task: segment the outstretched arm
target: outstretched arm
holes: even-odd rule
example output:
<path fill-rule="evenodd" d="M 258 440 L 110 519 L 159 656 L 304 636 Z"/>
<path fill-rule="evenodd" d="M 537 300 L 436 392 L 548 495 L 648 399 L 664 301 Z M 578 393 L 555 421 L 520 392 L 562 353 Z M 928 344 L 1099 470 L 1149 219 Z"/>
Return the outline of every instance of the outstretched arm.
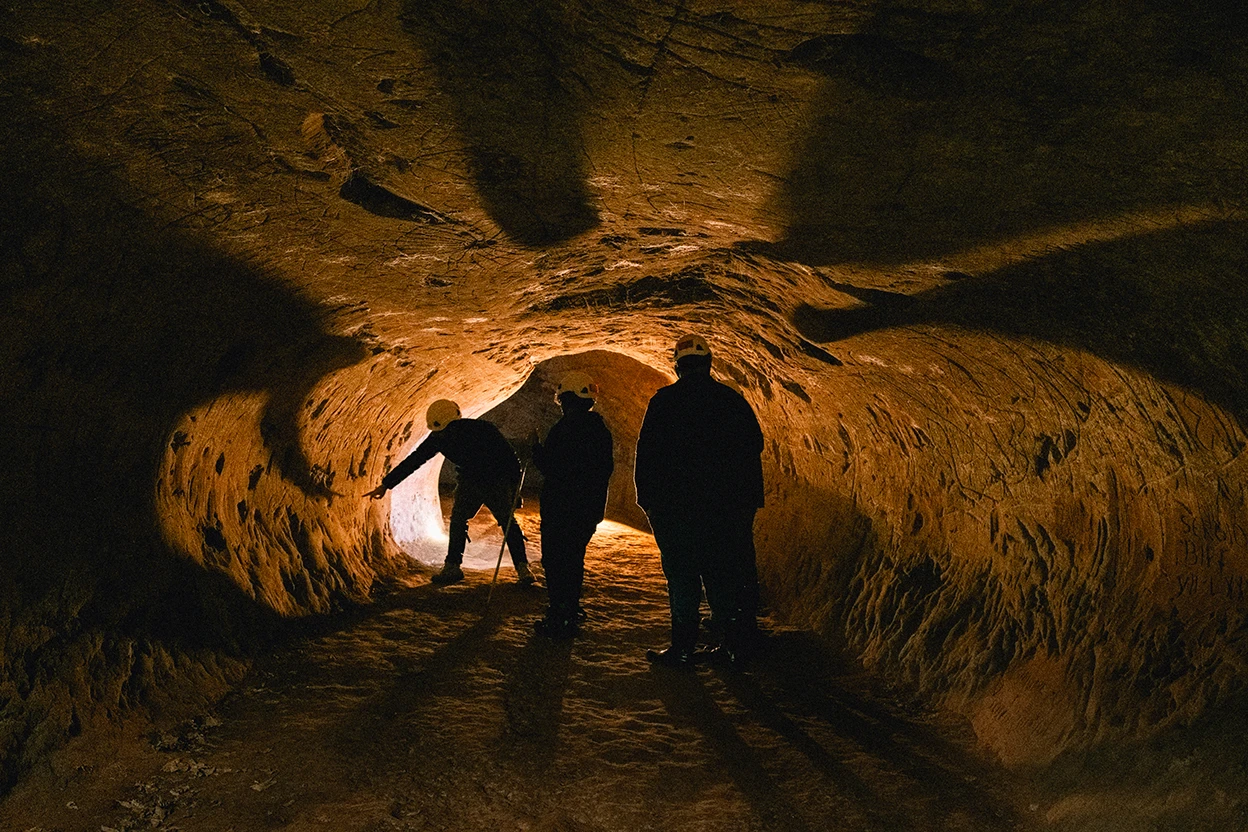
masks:
<path fill-rule="evenodd" d="M 438 453 L 441 449 L 438 433 L 433 433 L 428 437 L 407 457 L 402 461 L 384 477 L 380 485 L 365 495 L 372 499 L 380 499 L 387 490 L 391 489 Z"/>

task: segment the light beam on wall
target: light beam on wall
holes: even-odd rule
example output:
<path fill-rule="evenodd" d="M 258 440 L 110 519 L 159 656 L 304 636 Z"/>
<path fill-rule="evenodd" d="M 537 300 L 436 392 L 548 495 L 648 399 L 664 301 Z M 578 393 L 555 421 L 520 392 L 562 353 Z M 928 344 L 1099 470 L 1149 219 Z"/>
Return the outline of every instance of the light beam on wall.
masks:
<path fill-rule="evenodd" d="M 426 565 L 441 567 L 447 553 L 448 536 L 439 493 L 439 477 L 444 460 L 440 457 L 435 457 L 391 490 L 391 532 L 397 544 L 412 558 Z M 463 567 L 473 569 L 494 569 L 502 543 L 502 533 L 487 509 L 481 509 L 475 522 L 470 523 L 470 540 L 465 549 Z M 410 453 L 428 434 L 418 438 L 404 454 Z M 538 551 L 529 551 L 530 561 L 537 561 Z M 510 565 L 510 555 L 504 554 L 504 566 Z"/>

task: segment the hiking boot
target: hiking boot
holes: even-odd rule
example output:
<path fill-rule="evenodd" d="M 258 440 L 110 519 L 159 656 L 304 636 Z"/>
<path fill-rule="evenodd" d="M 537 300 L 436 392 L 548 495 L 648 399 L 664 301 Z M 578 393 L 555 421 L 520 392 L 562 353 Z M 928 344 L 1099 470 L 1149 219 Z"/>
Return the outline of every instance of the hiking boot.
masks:
<path fill-rule="evenodd" d="M 725 645 L 719 645 L 710 650 L 705 654 L 708 660 L 717 666 L 740 670 L 744 669 L 748 662 L 748 654 L 744 651 L 732 649 Z"/>
<path fill-rule="evenodd" d="M 527 564 L 516 564 L 515 569 L 517 576 L 517 582 L 520 586 L 525 587 L 532 586 L 535 582 L 535 578 L 532 573 Z"/>
<path fill-rule="evenodd" d="M 442 585 L 448 585 L 463 581 L 465 576 L 460 566 L 456 564 L 445 564 L 441 571 L 432 576 L 431 580 L 433 584 Z"/>
<path fill-rule="evenodd" d="M 676 669 L 693 669 L 697 661 L 697 655 L 696 650 L 672 646 L 660 651 L 651 649 L 646 652 L 647 659 L 653 664 Z"/>
<path fill-rule="evenodd" d="M 574 621 L 564 618 L 552 618 L 548 617 L 535 622 L 535 632 L 539 635 L 554 640 L 561 640 L 575 637 L 579 628 Z"/>

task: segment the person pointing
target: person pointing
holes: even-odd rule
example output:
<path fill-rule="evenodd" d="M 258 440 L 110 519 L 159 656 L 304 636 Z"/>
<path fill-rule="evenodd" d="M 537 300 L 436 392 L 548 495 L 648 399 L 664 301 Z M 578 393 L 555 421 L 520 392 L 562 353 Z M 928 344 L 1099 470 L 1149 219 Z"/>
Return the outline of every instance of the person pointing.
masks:
<path fill-rule="evenodd" d="M 526 586 L 535 582 L 528 564 L 524 536 L 513 516 L 514 507 L 519 504 L 517 491 L 521 480 L 521 467 L 515 452 L 496 426 L 484 420 L 462 417 L 458 404 L 442 398 L 432 403 L 427 410 L 426 419 L 431 434 L 384 477 L 380 485 L 365 495 L 377 500 L 439 453 L 457 467 L 457 484 L 450 520 L 448 550 L 444 566 L 431 580 L 436 584 L 447 585 L 463 580 L 462 561 L 468 537 L 468 523 L 483 506 L 487 507 L 506 534 L 506 542 L 519 583 Z"/>

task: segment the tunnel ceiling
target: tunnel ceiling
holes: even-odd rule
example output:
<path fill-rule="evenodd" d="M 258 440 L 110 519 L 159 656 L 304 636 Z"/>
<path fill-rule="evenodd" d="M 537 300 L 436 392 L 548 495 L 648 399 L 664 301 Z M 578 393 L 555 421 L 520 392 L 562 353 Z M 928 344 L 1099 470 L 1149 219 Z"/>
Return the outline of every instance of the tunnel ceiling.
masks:
<path fill-rule="evenodd" d="M 701 282 L 703 263 L 760 256 L 826 268 L 799 298 L 822 306 L 852 304 L 870 289 L 921 297 L 964 275 L 992 279 L 1015 263 L 1059 250 L 1233 217 L 1243 188 L 1243 41 L 1234 5 L 1146 3 L 1129 13 L 1099 2 L 1046 11 L 1044 4 L 974 2 L 822 3 L 603 3 L 419 2 L 185 2 L 26 4 L 5 14 L 9 135 L 86 199 L 97 187 L 159 228 L 205 233 L 214 248 L 267 270 L 337 316 L 340 328 L 366 325 L 381 341 L 434 349 L 462 336 L 484 347 L 500 336 L 493 322 L 579 306 L 689 305 L 692 316 L 715 290 Z M 540 324 L 526 338 L 536 350 L 557 344 L 560 336 Z M 33 167 L 27 187 L 38 189 L 52 172 Z"/>
<path fill-rule="evenodd" d="M 671 333 L 709 326 L 733 354 L 759 350 L 751 332 L 777 325 L 771 356 L 781 363 L 810 360 L 816 374 L 846 357 L 819 346 L 868 331 L 928 323 L 1056 342 L 1134 366 L 1242 411 L 1246 382 L 1224 310 L 1245 300 L 1236 274 L 1242 251 L 1245 59 L 1242 14 L 1234 3 L 1183 4 L 1154 0 L 1127 12 L 1110 3 L 1040 4 L 950 0 L 856 3 L 625 3 L 413 2 L 167 2 L 27 4 L 4 13 L 9 189 L 20 193 L 10 235 L 16 270 L 35 274 L 66 252 L 105 251 L 109 269 L 128 268 L 127 237 L 184 233 L 221 257 L 300 295 L 327 329 L 410 362 L 407 351 L 475 355 L 518 366 L 560 353 L 612 345 L 660 360 Z M 270 314 L 258 313 L 227 327 L 264 331 L 219 361 L 236 368 L 277 340 Z M 1203 274 L 1176 276 L 1187 246 L 1212 261 Z M 186 317 L 218 318 L 214 301 L 185 303 Z M 240 292 L 224 279 L 214 289 L 225 303 Z M 168 287 L 156 305 L 180 305 L 180 290 Z M 1095 287 L 1077 274 L 1086 269 L 1102 272 Z M 165 251 L 142 255 L 181 268 Z M 1216 252 L 1199 237 L 1213 229 Z"/>
<path fill-rule="evenodd" d="M 759 519 L 760 569 L 774 605 L 795 621 L 838 636 L 864 662 L 970 715 L 981 739 L 1006 760 L 1047 759 L 1074 741 L 1190 720 L 1243 692 L 1247 411 L 1248 22 L 1239 2 L 927 0 L 852 2 L 640 2 L 161 0 L 82 2 L 16 4 L 0 12 L 2 241 L 0 447 L 11 475 L 0 483 L 1 531 L 12 568 L 0 584 L 8 636 L 1 689 L 22 727 L 0 737 L 0 757 L 32 759 L 81 725 L 86 701 L 122 709 L 179 680 L 204 691 L 229 677 L 210 649 L 264 623 L 364 598 L 396 561 L 382 507 L 360 498 L 420 437 L 420 412 L 430 399 L 450 396 L 477 414 L 511 395 L 541 361 L 602 349 L 666 372 L 671 338 L 690 329 L 708 334 L 720 373 L 756 406 L 767 433 L 768 505 Z"/>

